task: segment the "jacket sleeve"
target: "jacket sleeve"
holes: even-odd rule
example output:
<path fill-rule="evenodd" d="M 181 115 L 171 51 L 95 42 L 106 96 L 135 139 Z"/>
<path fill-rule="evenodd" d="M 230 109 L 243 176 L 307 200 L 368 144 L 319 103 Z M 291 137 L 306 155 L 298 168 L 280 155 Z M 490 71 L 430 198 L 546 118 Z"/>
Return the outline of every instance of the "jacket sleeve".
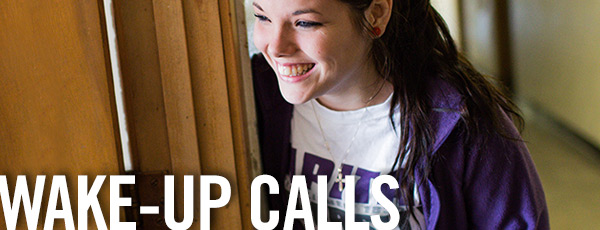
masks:
<path fill-rule="evenodd" d="M 541 183 L 527 148 L 509 118 L 504 114 L 503 123 L 506 130 L 519 140 L 511 140 L 498 135 L 491 135 L 484 144 L 470 149 L 465 158 L 463 185 L 463 191 L 467 216 L 470 228 L 479 229 L 549 229 L 548 213 L 544 194 Z"/>
<path fill-rule="evenodd" d="M 267 62 L 261 54 L 253 56 L 251 60 L 252 65 L 253 79 L 257 117 L 257 123 L 263 173 L 275 177 L 279 184 L 279 194 L 267 194 L 269 210 L 279 210 L 279 225 L 274 229 L 282 229 L 287 205 L 287 197 L 284 186 L 285 176 L 289 169 L 290 159 L 290 143 L 291 119 L 293 108 L 291 104 L 287 103 L 280 94 L 277 81 L 275 74 Z"/>

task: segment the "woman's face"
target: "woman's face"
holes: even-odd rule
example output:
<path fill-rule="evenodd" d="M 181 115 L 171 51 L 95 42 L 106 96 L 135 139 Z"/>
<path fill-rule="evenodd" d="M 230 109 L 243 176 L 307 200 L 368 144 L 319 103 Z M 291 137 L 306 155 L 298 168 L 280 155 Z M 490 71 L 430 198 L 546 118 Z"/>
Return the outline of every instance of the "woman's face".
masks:
<path fill-rule="evenodd" d="M 368 57 L 368 52 L 371 41 L 361 33 L 359 29 L 352 23 L 351 10 L 347 5 L 336 0 L 254 0 L 254 9 L 257 19 L 254 29 L 254 41 L 257 48 L 262 52 L 266 59 L 277 74 L 280 90 L 287 101 L 294 104 L 300 104 L 317 97 L 334 95 L 344 96 L 361 85 L 362 77 L 374 74 L 372 62 Z"/>

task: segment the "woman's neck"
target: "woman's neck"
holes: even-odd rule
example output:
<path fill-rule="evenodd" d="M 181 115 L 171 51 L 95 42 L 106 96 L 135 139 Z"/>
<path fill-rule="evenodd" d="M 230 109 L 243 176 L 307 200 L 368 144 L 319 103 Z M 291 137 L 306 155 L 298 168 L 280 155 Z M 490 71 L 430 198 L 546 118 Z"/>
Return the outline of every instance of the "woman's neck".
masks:
<path fill-rule="evenodd" d="M 339 93 L 328 94 L 317 98 L 317 101 L 324 106 L 332 110 L 339 111 L 346 111 L 357 110 L 372 105 L 380 104 L 386 101 L 393 91 L 393 87 L 391 83 L 379 77 L 373 81 L 373 80 L 362 85 L 357 84 L 356 87 L 348 88 Z"/>

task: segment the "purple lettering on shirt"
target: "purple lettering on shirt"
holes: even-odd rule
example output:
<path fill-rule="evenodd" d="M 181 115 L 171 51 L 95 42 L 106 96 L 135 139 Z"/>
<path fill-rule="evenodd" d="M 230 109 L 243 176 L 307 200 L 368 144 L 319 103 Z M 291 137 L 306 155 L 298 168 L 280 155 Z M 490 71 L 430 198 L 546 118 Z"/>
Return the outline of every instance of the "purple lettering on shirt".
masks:
<path fill-rule="evenodd" d="M 338 188 L 339 184 L 338 182 L 335 182 L 333 188 L 337 188 L 335 189 L 331 189 L 329 196 L 332 198 L 341 199 L 342 197 L 342 192 L 340 192 Z M 353 168 L 353 166 L 352 166 L 344 164 L 342 166 L 342 174 L 344 177 L 348 175 L 351 175 Z M 345 190 L 345 187 L 344 188 Z"/>
<path fill-rule="evenodd" d="M 369 201 L 370 181 L 380 175 L 380 173 L 379 172 L 375 172 L 369 171 L 361 168 L 357 168 L 356 175 L 360 177 L 356 183 L 356 198 L 355 198 L 357 203 L 368 203 Z"/>
<path fill-rule="evenodd" d="M 301 174 L 305 175 L 307 183 L 308 188 L 310 188 L 313 182 L 317 183 L 317 175 L 327 175 L 327 181 L 331 180 L 331 175 L 334 169 L 334 163 L 328 159 L 322 158 L 313 154 L 306 152 L 304 156 L 304 163 Z M 317 169 L 315 173 L 315 168 Z"/>

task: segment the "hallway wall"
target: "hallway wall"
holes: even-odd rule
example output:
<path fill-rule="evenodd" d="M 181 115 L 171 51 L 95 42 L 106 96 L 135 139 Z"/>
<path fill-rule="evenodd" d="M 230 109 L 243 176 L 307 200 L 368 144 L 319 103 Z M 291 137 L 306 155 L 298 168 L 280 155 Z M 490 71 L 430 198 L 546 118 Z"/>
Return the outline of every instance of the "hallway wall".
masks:
<path fill-rule="evenodd" d="M 600 112 L 600 41 L 600 13 L 600 1 L 594 0 L 560 1 L 558 0 L 509 1 L 514 77 L 516 85 L 516 91 L 519 96 L 538 106 L 594 144 L 600 147 L 600 123 L 598 119 Z"/>

